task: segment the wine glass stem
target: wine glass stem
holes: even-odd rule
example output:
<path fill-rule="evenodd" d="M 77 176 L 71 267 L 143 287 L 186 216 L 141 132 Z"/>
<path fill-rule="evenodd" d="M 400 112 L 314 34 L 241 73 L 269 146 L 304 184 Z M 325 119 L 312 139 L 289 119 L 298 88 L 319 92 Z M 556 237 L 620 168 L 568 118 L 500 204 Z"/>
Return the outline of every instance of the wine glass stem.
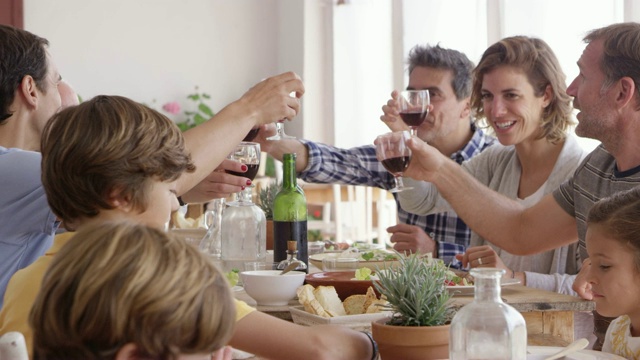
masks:
<path fill-rule="evenodd" d="M 285 135 L 284 134 L 284 128 L 282 123 L 281 122 L 277 122 L 276 125 L 277 134 L 281 136 Z"/>
<path fill-rule="evenodd" d="M 398 176 L 394 177 L 396 187 L 395 185 L 395 187 L 396 189 L 401 190 L 404 188 L 403 180 L 402 176 Z"/>

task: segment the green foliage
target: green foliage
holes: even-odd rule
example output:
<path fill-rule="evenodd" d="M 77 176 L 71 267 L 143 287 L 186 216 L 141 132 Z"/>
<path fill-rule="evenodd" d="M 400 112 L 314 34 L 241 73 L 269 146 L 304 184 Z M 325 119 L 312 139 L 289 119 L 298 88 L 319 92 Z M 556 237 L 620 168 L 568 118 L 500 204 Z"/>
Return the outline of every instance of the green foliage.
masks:
<path fill-rule="evenodd" d="M 274 200 L 277 194 L 280 189 L 280 185 L 274 179 L 267 187 L 260 189 L 259 198 L 259 202 L 258 204 L 265 214 L 266 220 L 273 220 L 273 206 Z"/>
<path fill-rule="evenodd" d="M 432 326 L 443 325 L 449 322 L 453 315 L 452 307 L 449 301 L 451 296 L 447 290 L 445 284 L 448 268 L 443 262 L 431 260 L 416 254 L 408 255 L 398 254 L 400 265 L 394 269 L 381 270 L 375 271 L 379 278 L 379 282 L 374 282 L 374 286 L 382 295 L 386 296 L 390 308 L 394 313 L 388 324 L 403 326 Z"/>
<path fill-rule="evenodd" d="M 187 99 L 192 101 L 197 104 L 197 111 L 183 111 L 187 118 L 183 121 L 176 124 L 182 130 L 180 131 L 185 131 L 198 125 L 203 123 L 215 115 L 215 113 L 205 102 L 205 100 L 210 100 L 211 96 L 208 94 L 203 92 L 199 92 L 197 85 L 195 89 L 196 92 L 191 94 L 187 95 Z"/>

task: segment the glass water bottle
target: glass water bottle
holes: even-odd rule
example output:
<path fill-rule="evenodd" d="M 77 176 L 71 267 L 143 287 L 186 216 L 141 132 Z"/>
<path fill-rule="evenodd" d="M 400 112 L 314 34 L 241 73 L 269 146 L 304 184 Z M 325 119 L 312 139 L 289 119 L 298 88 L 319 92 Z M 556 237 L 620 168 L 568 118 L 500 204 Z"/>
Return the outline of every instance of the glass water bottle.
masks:
<path fill-rule="evenodd" d="M 229 202 L 222 214 L 221 229 L 221 251 L 222 271 L 227 272 L 236 269 L 240 271 L 244 271 L 244 262 L 266 261 L 266 219 L 263 211 L 251 201 L 252 188 L 248 187 L 238 194 L 238 200 Z"/>
<path fill-rule="evenodd" d="M 218 198 L 210 201 L 205 212 L 205 223 L 208 229 L 203 239 L 200 244 L 200 250 L 209 255 L 216 261 L 220 261 L 221 253 L 221 227 L 222 215 L 225 205 L 225 198 Z"/>
<path fill-rule="evenodd" d="M 307 223 L 307 205 L 305 196 L 303 191 L 297 184 L 295 167 L 296 161 L 296 154 L 284 154 L 283 159 L 283 176 L 282 187 L 274 199 L 273 212 L 274 240 L 274 262 L 279 262 L 287 259 L 288 241 L 296 241 L 298 254 L 298 259 L 304 262 L 308 269 Z"/>
<path fill-rule="evenodd" d="M 523 316 L 515 309 L 502 301 L 500 282 L 505 270 L 490 268 L 477 268 L 470 271 L 475 281 L 475 288 L 474 301 L 461 308 L 454 317 L 451 323 L 449 349 L 449 359 L 454 360 L 526 360 L 527 333 L 526 326 Z"/>

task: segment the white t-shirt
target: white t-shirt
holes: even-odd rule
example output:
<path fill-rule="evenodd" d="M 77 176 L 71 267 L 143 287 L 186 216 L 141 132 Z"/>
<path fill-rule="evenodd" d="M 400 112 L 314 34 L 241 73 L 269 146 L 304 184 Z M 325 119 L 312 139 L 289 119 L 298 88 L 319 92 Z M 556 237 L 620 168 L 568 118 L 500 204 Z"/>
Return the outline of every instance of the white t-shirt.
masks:
<path fill-rule="evenodd" d="M 626 314 L 614 319 L 608 328 L 602 350 L 604 352 L 611 353 L 632 360 L 640 360 L 640 337 L 632 337 L 630 330 L 631 323 L 630 319 Z"/>

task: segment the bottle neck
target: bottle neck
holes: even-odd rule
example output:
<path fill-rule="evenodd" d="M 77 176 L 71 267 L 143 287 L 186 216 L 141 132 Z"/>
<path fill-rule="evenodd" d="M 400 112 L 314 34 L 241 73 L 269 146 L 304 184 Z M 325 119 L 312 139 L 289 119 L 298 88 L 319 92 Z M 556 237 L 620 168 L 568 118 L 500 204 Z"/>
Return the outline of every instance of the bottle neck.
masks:
<path fill-rule="evenodd" d="M 472 269 L 471 274 L 474 278 L 474 298 L 476 302 L 502 302 L 501 293 L 500 280 L 505 270 L 493 269 L 486 268 L 488 269 Z"/>
<path fill-rule="evenodd" d="M 296 176 L 295 166 L 296 160 L 295 154 L 285 154 L 283 161 L 283 189 L 295 189 L 297 185 Z"/>
<path fill-rule="evenodd" d="M 252 187 L 246 187 L 245 189 L 237 193 L 236 194 L 236 201 L 240 203 L 240 205 L 253 205 L 252 199 L 253 189 Z"/>

